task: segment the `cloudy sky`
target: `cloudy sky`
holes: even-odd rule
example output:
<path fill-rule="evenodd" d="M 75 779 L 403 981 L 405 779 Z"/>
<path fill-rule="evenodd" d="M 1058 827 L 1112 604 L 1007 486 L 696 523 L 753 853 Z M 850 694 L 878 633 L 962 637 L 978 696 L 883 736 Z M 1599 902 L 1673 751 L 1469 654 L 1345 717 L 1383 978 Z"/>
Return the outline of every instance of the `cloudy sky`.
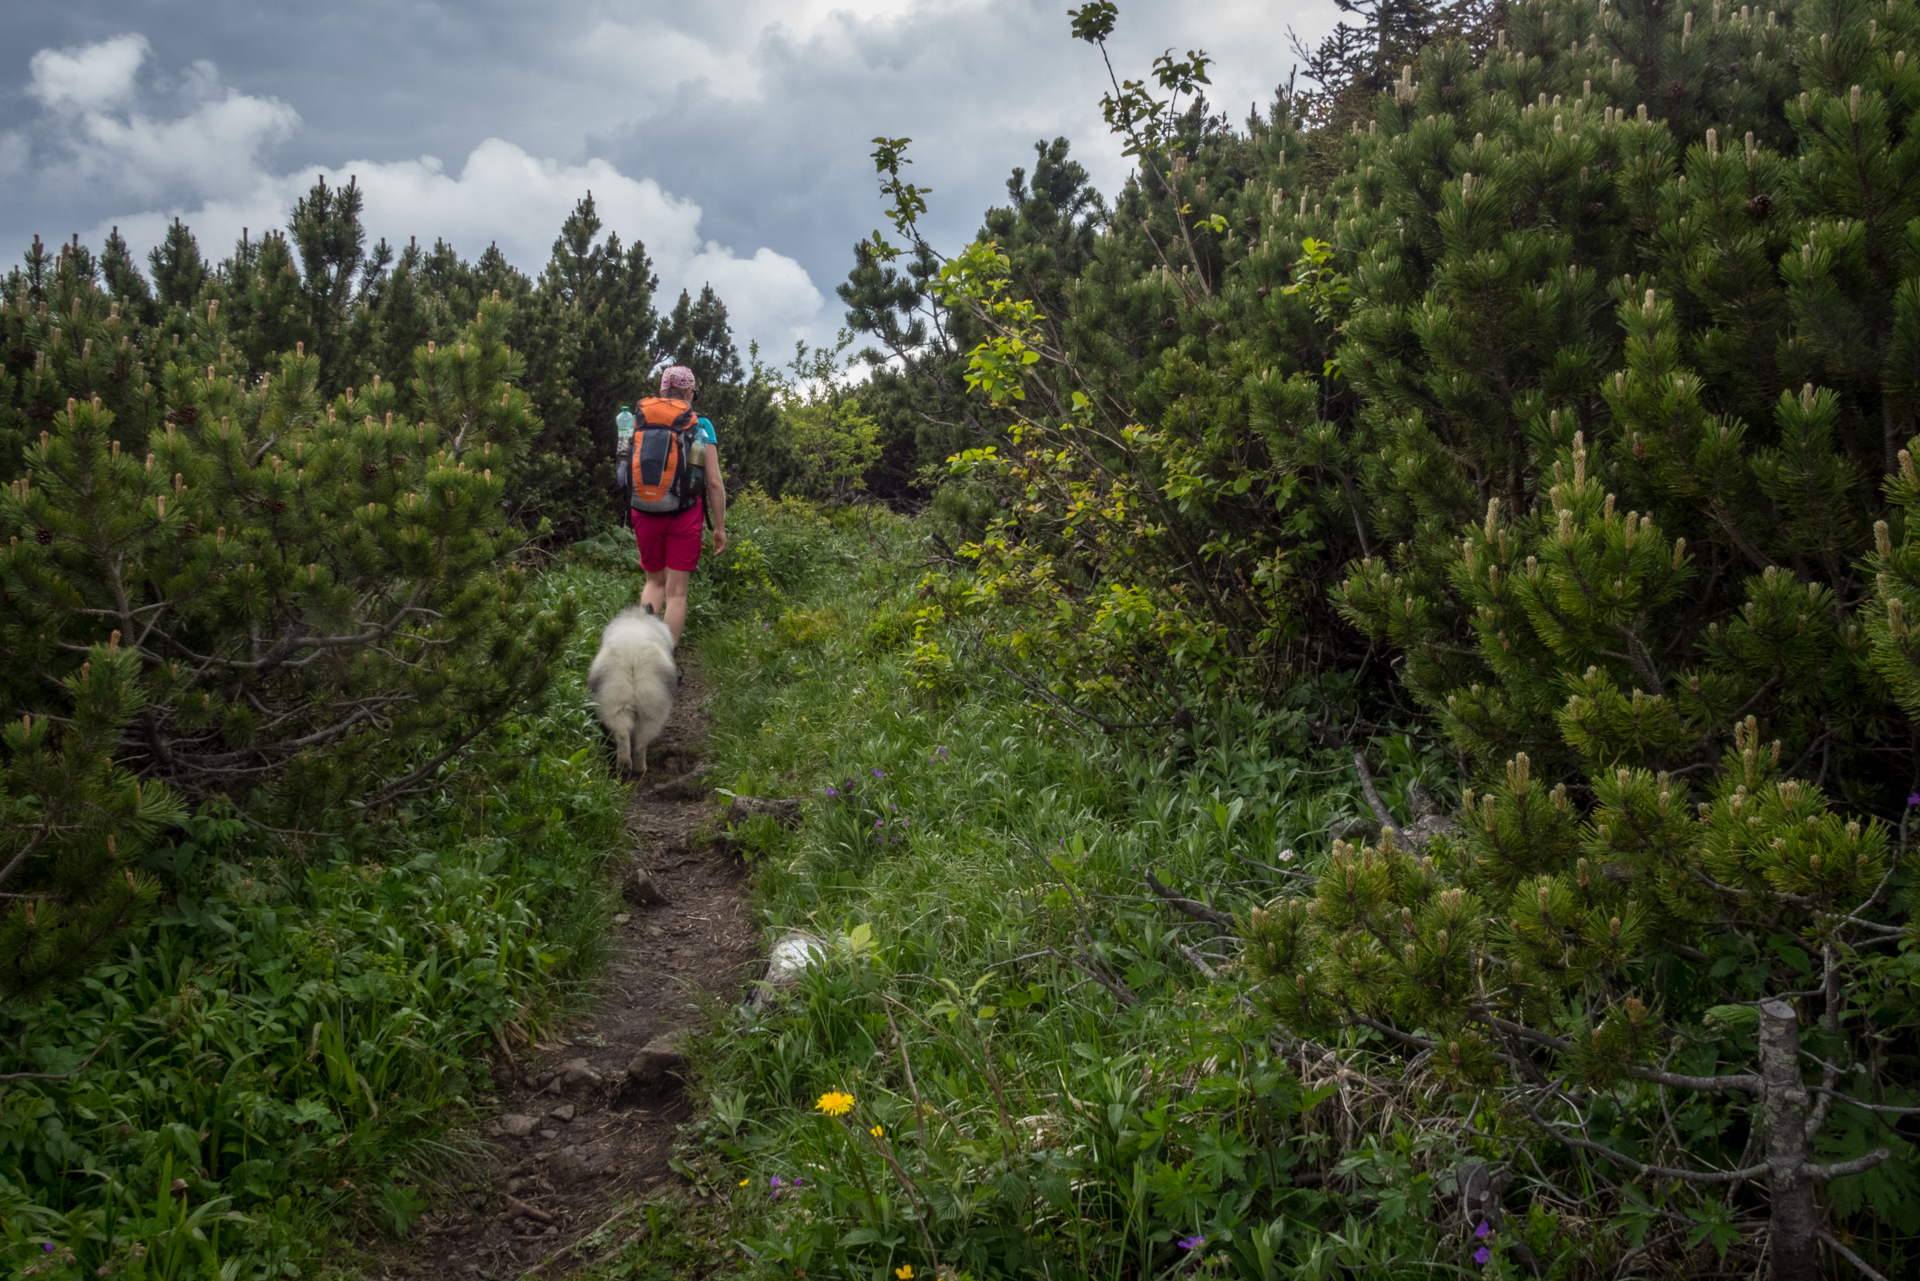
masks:
<path fill-rule="evenodd" d="M 851 265 L 850 245 L 881 221 L 869 154 L 873 135 L 912 136 L 915 180 L 933 187 L 931 226 L 942 243 L 961 244 L 1037 140 L 1065 134 L 1108 192 L 1127 171 L 1098 114 L 1105 73 L 1096 50 L 1069 37 L 1068 0 L 545 0 L 318 0 L 66 0 L 7 6 L 8 43 L 0 52 L 0 253 L 12 261 L 36 233 L 51 241 L 75 232 L 94 245 L 116 224 L 142 254 L 175 215 L 189 222 L 209 257 L 224 256 L 243 228 L 283 227 L 292 202 L 318 175 L 359 177 L 373 236 L 445 238 L 469 258 L 493 241 L 522 269 L 538 272 L 565 212 L 590 188 L 612 230 L 648 245 L 666 289 L 714 283 L 741 332 L 776 352 L 829 336 L 843 317 L 832 291 Z M 1216 57 L 1213 100 L 1239 120 L 1289 74 L 1286 28 L 1317 37 L 1337 16 L 1331 0 L 1124 0 L 1114 51 L 1122 75 L 1144 76 L 1159 50 L 1203 48 Z"/>

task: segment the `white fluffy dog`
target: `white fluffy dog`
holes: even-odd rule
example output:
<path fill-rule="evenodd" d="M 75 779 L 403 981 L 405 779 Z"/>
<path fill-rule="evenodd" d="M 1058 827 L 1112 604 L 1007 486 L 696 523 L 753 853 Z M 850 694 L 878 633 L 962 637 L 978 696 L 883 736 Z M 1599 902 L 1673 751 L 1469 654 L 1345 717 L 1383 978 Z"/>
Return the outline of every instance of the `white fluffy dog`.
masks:
<path fill-rule="evenodd" d="M 646 749 L 668 721 L 677 691 L 678 680 L 671 634 L 664 620 L 647 606 L 635 605 L 622 610 L 605 628 L 599 650 L 590 667 L 587 683 L 599 717 L 613 735 L 621 773 L 646 773 Z"/>

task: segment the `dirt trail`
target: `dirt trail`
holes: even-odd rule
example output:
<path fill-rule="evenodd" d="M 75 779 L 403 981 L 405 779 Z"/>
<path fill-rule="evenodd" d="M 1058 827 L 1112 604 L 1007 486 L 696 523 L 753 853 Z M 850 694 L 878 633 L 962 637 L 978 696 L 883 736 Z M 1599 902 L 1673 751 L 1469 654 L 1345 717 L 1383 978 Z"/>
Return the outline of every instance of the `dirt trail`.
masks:
<path fill-rule="evenodd" d="M 701 684 L 685 679 L 668 726 L 648 754 L 649 774 L 632 788 L 625 820 L 635 842 L 631 869 L 645 870 L 663 903 L 631 885 L 613 931 L 612 953 L 595 1007 L 548 1042 L 517 1053 L 514 1066 L 499 1071 L 499 1116 L 489 1127 L 491 1153 L 484 1192 L 471 1194 L 466 1205 L 427 1220 L 421 1232 L 381 1253 L 384 1274 L 452 1281 L 559 1276 L 613 1252 L 644 1228 L 644 1215 L 630 1212 L 608 1223 L 622 1205 L 681 1181 L 667 1167 L 677 1127 L 693 1115 L 678 1075 L 672 1033 L 695 1026 L 704 996 L 736 1001 L 765 962 L 748 906 L 746 866 L 727 842 L 692 848 L 692 835 L 712 821 L 718 801 L 691 776 L 704 765 L 707 721 Z"/>

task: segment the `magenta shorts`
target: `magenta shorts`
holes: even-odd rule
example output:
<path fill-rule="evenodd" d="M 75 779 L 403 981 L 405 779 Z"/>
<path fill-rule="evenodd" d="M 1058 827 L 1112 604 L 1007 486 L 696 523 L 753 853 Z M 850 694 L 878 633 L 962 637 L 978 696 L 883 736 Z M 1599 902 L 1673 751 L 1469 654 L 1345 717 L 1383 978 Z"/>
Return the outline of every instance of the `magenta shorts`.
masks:
<path fill-rule="evenodd" d="M 641 568 L 650 573 L 672 570 L 690 573 L 696 569 L 702 550 L 702 529 L 704 500 L 697 500 L 695 505 L 679 513 L 669 515 L 629 510 L 630 522 L 635 534 Z"/>

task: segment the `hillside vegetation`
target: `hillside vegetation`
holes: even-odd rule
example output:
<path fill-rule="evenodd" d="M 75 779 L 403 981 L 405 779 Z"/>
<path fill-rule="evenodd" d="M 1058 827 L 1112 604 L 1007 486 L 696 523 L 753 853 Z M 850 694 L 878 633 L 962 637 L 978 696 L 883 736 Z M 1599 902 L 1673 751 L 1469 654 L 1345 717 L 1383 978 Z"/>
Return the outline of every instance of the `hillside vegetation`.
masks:
<path fill-rule="evenodd" d="M 1303 58 L 1313 77 L 1239 124 L 1211 111 L 1203 52 L 1114 71 L 1104 115 L 1139 167 L 1119 193 L 1095 192 L 1064 139 L 1041 143 L 967 247 L 930 244 L 907 138 L 874 140 L 890 232 L 857 245 L 840 345 L 743 366 L 712 291 L 658 312 L 645 248 L 606 237 L 583 200 L 537 282 L 488 256 L 364 245 L 354 189 L 317 186 L 278 233 L 208 265 L 182 226 L 139 272 L 123 245 L 34 247 L 0 299 L 0 588 L 6 820 L 0 838 L 0 1259 L 23 1276 L 299 1275 L 319 1268 L 325 1231 L 405 1230 L 470 1167 L 458 1121 L 487 1106 L 488 1058 L 560 1019 L 594 974 L 620 801 L 579 683 L 598 624 L 635 593 L 603 468 L 613 408 L 670 359 L 699 371 L 741 502 L 734 544 L 697 579 L 689 644 L 713 680 L 715 777 L 733 794 L 803 797 L 800 823 L 739 826 L 769 940 L 805 930 L 817 958 L 788 995 L 710 1012 L 673 1190 L 603 1270 L 610 1276 L 1116 1277 L 1907 1275 L 1920 1255 L 1920 953 L 1911 829 L 1920 798 L 1920 523 L 1920 12 L 1901 0 L 1808 0 L 1773 11 L 1657 0 L 1532 0 L 1503 6 L 1376 4 Z M 1096 0 L 1070 16 L 1080 57 L 1104 58 L 1120 12 Z"/>

